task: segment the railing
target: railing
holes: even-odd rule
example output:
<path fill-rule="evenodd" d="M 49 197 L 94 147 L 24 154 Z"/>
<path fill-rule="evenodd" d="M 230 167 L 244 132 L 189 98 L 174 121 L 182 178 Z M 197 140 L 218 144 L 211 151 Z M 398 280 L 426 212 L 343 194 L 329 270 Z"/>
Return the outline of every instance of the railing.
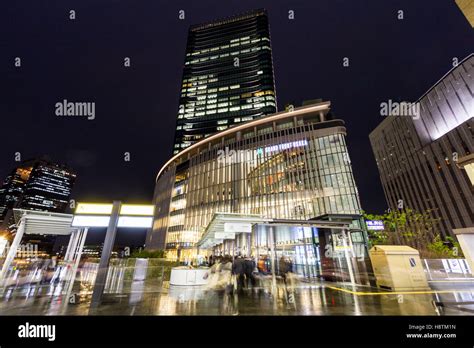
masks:
<path fill-rule="evenodd" d="M 464 259 L 423 259 L 422 263 L 427 276 L 428 280 L 447 279 L 455 279 L 464 278 L 462 279 L 470 278 L 474 279 L 474 275 L 472 273 L 466 260 Z"/>
<path fill-rule="evenodd" d="M 99 259 L 90 258 L 80 263 L 76 274 L 72 274 L 72 266 L 66 262 L 59 262 L 54 265 L 50 259 L 27 260 L 15 259 L 7 273 L 1 289 L 3 294 L 8 288 L 8 293 L 16 292 L 23 293 L 25 288 L 51 288 L 51 290 L 39 292 L 45 295 L 55 295 L 64 294 L 71 290 L 75 293 L 87 294 L 92 292 L 98 271 Z M 171 269 L 177 264 L 164 259 L 127 258 L 129 259 L 112 259 L 109 265 L 104 293 L 125 294 L 152 292 L 160 292 L 164 283 L 169 280 Z"/>

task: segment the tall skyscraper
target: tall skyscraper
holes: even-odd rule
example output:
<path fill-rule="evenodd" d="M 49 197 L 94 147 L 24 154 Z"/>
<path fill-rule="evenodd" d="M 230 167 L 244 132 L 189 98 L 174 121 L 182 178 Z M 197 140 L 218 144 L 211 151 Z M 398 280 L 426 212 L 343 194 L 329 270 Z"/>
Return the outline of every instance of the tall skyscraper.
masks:
<path fill-rule="evenodd" d="M 266 10 L 260 9 L 241 15 L 208 23 L 191 26 L 189 30 L 179 106 L 173 152 L 175 154 L 208 136 L 234 125 L 276 112 L 277 110 L 269 26 Z"/>
<path fill-rule="evenodd" d="M 443 235 L 453 235 L 452 229 L 474 226 L 474 191 L 466 170 L 461 165 L 461 159 L 469 159 L 474 150 L 474 54 L 471 54 L 442 78 L 418 100 L 420 110 L 419 117 L 389 116 L 370 134 L 370 141 L 374 152 L 387 201 L 390 208 L 408 207 L 419 211 L 433 209 L 433 217 L 440 219 L 439 229 Z"/>
<path fill-rule="evenodd" d="M 7 176 L 0 189 L 0 225 L 6 228 L 10 222 L 11 218 L 11 209 L 16 208 L 56 212 L 64 212 L 67 208 L 73 185 L 75 181 L 76 175 L 67 167 L 44 160 L 40 159 L 24 161 Z"/>

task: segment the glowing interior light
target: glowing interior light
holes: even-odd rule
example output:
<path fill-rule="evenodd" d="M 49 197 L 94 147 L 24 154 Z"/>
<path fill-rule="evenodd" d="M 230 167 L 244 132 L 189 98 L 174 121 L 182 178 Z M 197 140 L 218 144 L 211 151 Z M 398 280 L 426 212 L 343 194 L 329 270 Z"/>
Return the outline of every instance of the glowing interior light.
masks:
<path fill-rule="evenodd" d="M 109 223 L 110 220 L 110 216 L 104 216 L 76 215 L 74 217 L 71 225 L 74 227 L 107 227 Z"/>
<path fill-rule="evenodd" d="M 121 206 L 120 215 L 132 215 L 149 216 L 153 216 L 154 212 L 154 206 L 152 205 L 135 205 L 125 204 Z"/>
<path fill-rule="evenodd" d="M 110 215 L 112 212 L 113 205 L 111 204 L 99 204 L 83 203 L 79 203 L 76 209 L 75 214 L 89 214 L 106 215 Z"/>
<path fill-rule="evenodd" d="M 152 226 L 153 218 L 151 217 L 147 217 L 127 216 L 120 216 L 118 222 L 118 227 L 123 227 L 144 228 L 149 228 Z"/>

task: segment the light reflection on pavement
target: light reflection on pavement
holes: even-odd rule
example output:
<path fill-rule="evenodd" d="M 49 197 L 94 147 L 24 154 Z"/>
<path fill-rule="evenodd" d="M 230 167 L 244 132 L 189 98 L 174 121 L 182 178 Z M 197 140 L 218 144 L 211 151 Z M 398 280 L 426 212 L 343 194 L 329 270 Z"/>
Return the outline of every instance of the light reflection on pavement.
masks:
<path fill-rule="evenodd" d="M 454 291 L 444 288 L 435 291 L 415 293 L 381 293 L 374 288 L 362 287 L 355 287 L 344 284 L 317 281 L 309 282 L 299 282 L 290 287 L 279 283 L 275 288 L 262 286 L 243 290 L 237 293 L 227 293 L 223 290 L 217 290 L 194 287 L 171 287 L 165 282 L 162 287 L 154 287 L 137 280 L 126 287 L 128 291 L 104 294 L 102 304 L 96 309 L 90 310 L 91 287 L 77 287 L 75 300 L 71 303 L 69 298 L 62 294 L 62 284 L 33 284 L 7 288 L 2 292 L 0 300 L 0 315 L 7 315 L 444 315 L 473 315 L 474 292 L 472 286 Z M 443 302 L 451 304 L 442 308 L 434 306 L 434 302 Z M 460 302 L 466 303 L 461 306 Z"/>

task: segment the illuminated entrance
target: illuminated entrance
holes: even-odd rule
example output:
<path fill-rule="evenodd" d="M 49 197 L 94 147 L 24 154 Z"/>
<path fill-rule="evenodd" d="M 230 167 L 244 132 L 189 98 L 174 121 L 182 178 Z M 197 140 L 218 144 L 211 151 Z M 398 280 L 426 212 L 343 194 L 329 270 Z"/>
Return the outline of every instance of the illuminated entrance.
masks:
<path fill-rule="evenodd" d="M 322 217 L 323 219 L 305 221 L 297 220 L 273 219 L 264 218 L 254 215 L 247 215 L 224 213 L 216 213 L 207 227 L 205 232 L 197 245 L 200 250 L 205 249 L 215 256 L 250 256 L 255 259 L 259 272 L 270 274 L 279 274 L 282 265 L 293 273 L 307 279 L 317 278 L 326 280 L 348 282 L 355 284 L 368 284 L 368 270 L 370 270 L 365 232 L 361 225 L 353 222 L 358 220 L 357 216 L 340 216 L 334 215 Z"/>

